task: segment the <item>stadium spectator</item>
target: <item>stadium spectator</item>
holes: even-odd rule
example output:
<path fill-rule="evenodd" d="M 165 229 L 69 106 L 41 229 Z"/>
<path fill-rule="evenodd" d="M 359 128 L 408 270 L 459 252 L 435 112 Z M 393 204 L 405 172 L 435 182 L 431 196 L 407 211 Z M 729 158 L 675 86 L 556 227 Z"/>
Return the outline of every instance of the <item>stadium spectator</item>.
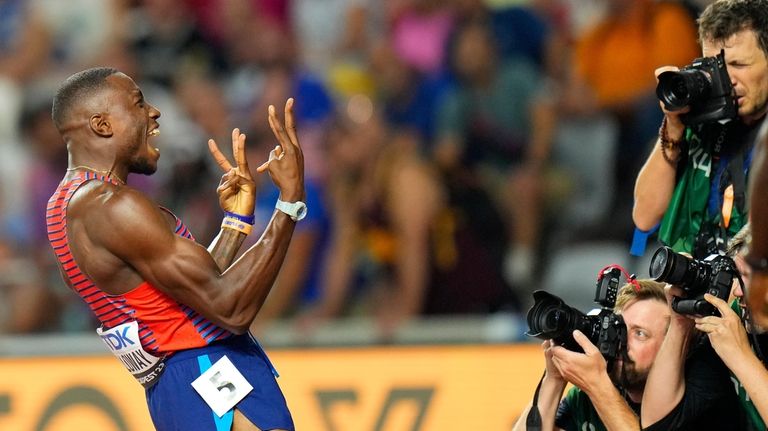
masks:
<path fill-rule="evenodd" d="M 614 177 L 610 179 L 615 185 L 612 202 L 613 212 L 617 218 L 630 218 L 633 175 L 641 168 L 641 161 L 657 131 L 661 116 L 654 91 L 655 83 L 652 72 L 661 64 L 686 65 L 699 54 L 694 22 L 686 10 L 676 2 L 649 0 L 614 0 L 607 3 L 607 10 L 600 20 L 589 25 L 577 38 L 573 48 L 572 67 L 562 90 L 561 113 L 563 117 L 588 118 L 598 123 L 612 122 L 619 129 L 615 144 Z M 614 236 L 626 241 L 632 230 L 630 225 L 622 223 L 611 227 Z M 670 29 L 674 29 L 675 43 L 669 43 Z"/>
<path fill-rule="evenodd" d="M 489 196 L 495 210 L 505 222 L 504 265 L 506 279 L 514 289 L 525 292 L 535 272 L 541 231 L 542 198 L 544 194 L 543 174 L 549 160 L 553 129 L 554 107 L 551 100 L 542 93 L 542 77 L 534 65 L 521 58 L 501 61 L 496 50 L 491 31 L 485 22 L 470 21 L 458 26 L 450 53 L 451 63 L 457 82 L 440 100 L 437 115 L 436 140 L 433 153 L 449 187 L 464 187 Z"/>

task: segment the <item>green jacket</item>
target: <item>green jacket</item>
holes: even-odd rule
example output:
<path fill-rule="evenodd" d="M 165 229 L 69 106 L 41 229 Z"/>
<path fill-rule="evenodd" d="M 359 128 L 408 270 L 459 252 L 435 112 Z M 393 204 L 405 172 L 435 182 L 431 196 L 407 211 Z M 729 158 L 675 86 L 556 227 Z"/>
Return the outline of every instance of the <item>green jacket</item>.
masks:
<path fill-rule="evenodd" d="M 739 122 L 733 121 L 723 125 L 715 123 L 686 129 L 685 140 L 687 150 L 680 162 L 678 180 L 668 207 L 660 226 L 659 239 L 677 252 L 691 253 L 698 258 L 711 253 L 693 253 L 698 244 L 696 237 L 701 232 L 708 237 L 715 240 L 720 250 L 724 249 L 727 240 L 740 230 L 747 221 L 746 183 L 751 159 L 751 151 L 759 124 L 748 127 Z M 722 176 L 718 189 L 720 194 L 730 185 L 734 186 L 734 202 L 728 226 L 723 226 L 721 210 L 710 213 L 708 206 L 714 175 L 719 164 L 714 160 L 722 157 L 730 157 L 730 162 Z M 723 199 L 722 193 L 718 201 L 722 204 Z M 742 168 L 742 174 L 736 171 Z"/>

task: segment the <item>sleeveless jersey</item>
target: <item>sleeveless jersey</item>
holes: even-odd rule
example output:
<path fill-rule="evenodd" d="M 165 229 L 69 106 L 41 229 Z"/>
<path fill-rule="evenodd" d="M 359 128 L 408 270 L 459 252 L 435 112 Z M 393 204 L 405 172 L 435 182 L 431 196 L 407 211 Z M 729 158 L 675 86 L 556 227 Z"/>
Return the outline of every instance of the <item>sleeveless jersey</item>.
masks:
<path fill-rule="evenodd" d="M 110 295 L 104 292 L 84 273 L 80 269 L 72 254 L 68 243 L 66 218 L 68 203 L 79 187 L 91 180 L 107 182 L 117 185 L 113 180 L 103 175 L 91 172 L 84 172 L 71 179 L 62 181 L 48 203 L 46 215 L 48 238 L 57 258 L 59 266 L 66 283 L 85 301 L 102 325 L 98 334 L 105 333 L 111 328 L 136 322 L 141 346 L 145 351 L 158 356 L 168 356 L 177 351 L 205 346 L 215 341 L 231 337 L 232 333 L 214 324 L 189 307 L 180 303 L 147 282 L 143 282 L 125 294 L 117 295 Z M 194 240 L 190 232 L 174 214 L 176 220 L 175 233 L 190 240 Z M 124 337 L 129 333 L 124 331 L 115 338 L 118 342 L 130 342 Z M 102 336 L 109 346 L 109 340 Z"/>

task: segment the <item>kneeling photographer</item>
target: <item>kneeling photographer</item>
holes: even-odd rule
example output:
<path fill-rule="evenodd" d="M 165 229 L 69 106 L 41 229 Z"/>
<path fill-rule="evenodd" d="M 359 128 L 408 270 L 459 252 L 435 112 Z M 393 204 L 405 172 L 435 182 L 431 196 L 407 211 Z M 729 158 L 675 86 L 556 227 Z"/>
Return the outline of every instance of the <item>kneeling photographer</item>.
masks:
<path fill-rule="evenodd" d="M 727 255 L 697 261 L 664 249 L 659 249 L 651 261 L 651 277 L 677 285 L 669 289 L 670 303 L 674 312 L 669 331 L 649 376 L 643 401 L 642 424 L 650 429 L 671 430 L 680 429 L 743 430 L 766 430 L 764 419 L 768 416 L 768 374 L 762 352 L 766 350 L 766 338 L 763 330 L 750 323 L 749 310 L 743 300 L 749 268 L 743 259 L 751 239 L 748 224 L 729 243 Z"/>
<path fill-rule="evenodd" d="M 515 425 L 513 430 L 627 430 L 640 429 L 638 414 L 646 377 L 666 332 L 669 314 L 662 284 L 651 280 L 636 280 L 632 278 L 619 289 L 621 270 L 615 267 L 601 272 L 597 285 L 595 301 L 603 307 L 598 314 L 587 316 L 563 303 L 559 298 L 542 291 L 534 293 L 536 302 L 528 314 L 529 334 L 544 339 L 543 346 L 546 365 L 546 371 L 534 395 L 533 403 L 523 412 Z M 567 382 L 575 386 L 562 398 Z"/>

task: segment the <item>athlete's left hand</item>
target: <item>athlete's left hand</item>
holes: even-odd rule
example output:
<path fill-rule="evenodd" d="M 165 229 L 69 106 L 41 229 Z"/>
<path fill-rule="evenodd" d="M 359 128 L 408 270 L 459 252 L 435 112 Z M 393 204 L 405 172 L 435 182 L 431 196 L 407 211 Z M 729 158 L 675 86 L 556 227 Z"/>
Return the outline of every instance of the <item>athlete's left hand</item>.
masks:
<path fill-rule="evenodd" d="M 224 172 L 217 190 L 220 206 L 225 211 L 244 216 L 252 216 L 254 211 L 256 192 L 256 186 L 249 169 L 245 149 L 246 135 L 242 133 L 236 127 L 232 132 L 232 148 L 235 161 L 234 167 L 221 152 L 213 139 L 208 140 L 209 150 L 216 162 Z"/>

